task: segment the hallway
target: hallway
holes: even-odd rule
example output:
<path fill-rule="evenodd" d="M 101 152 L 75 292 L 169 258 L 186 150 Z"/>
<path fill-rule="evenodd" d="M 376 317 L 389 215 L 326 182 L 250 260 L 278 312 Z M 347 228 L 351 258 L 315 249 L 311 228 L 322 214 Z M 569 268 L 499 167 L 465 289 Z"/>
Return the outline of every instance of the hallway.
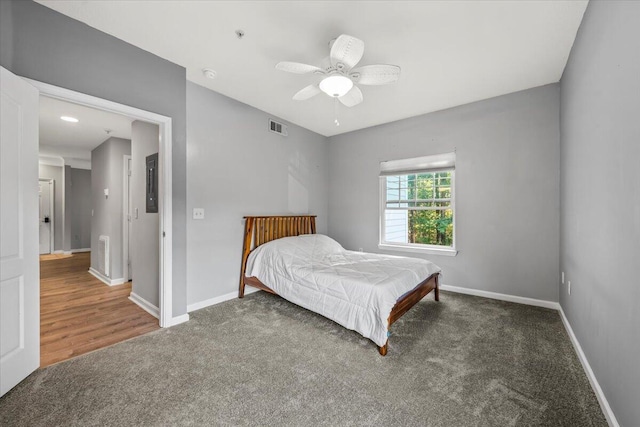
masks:
<path fill-rule="evenodd" d="M 83 252 L 69 255 L 55 254 L 40 256 L 40 368 L 159 329 L 158 320 L 139 307 L 128 299 L 132 286 L 131 282 L 114 286 L 108 286 L 89 274 L 90 252 Z"/>

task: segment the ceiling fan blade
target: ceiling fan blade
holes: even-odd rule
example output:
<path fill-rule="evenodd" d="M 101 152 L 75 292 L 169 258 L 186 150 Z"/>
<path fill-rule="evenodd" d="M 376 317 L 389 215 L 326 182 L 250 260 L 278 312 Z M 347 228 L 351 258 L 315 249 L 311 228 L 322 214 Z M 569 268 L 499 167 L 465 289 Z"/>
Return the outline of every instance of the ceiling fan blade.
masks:
<path fill-rule="evenodd" d="M 353 81 L 359 84 L 366 85 L 381 85 L 393 83 L 399 79 L 400 73 L 400 67 L 393 65 L 368 65 L 351 70 L 349 74 Z"/>
<path fill-rule="evenodd" d="M 350 91 L 346 94 L 337 99 L 344 105 L 348 107 L 352 107 L 359 104 L 363 101 L 363 95 L 361 91 L 358 87 L 354 85 Z"/>
<path fill-rule="evenodd" d="M 291 62 L 283 61 L 285 62 L 280 62 L 274 67 L 279 70 L 292 73 L 303 74 L 316 72 L 317 73 L 324 74 L 324 70 L 318 67 L 306 64 L 299 63 L 295 62 Z"/>
<path fill-rule="evenodd" d="M 299 91 L 293 96 L 293 100 L 295 100 L 299 101 L 308 99 L 320 93 L 321 91 L 318 86 L 318 85 L 313 84 L 308 86 L 307 86 Z"/>
<path fill-rule="evenodd" d="M 331 64 L 339 69 L 346 68 L 346 70 L 350 70 L 352 68 L 359 62 L 363 55 L 364 51 L 364 42 L 354 37 L 342 34 L 338 37 L 331 48 L 330 54 Z"/>

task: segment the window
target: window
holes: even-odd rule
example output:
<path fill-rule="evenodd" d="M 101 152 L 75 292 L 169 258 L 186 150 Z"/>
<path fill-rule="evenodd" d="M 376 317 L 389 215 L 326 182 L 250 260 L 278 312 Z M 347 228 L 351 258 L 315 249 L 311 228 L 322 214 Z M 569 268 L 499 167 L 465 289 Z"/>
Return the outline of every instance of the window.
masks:
<path fill-rule="evenodd" d="M 441 155 L 391 161 L 381 163 L 380 184 L 381 211 L 380 226 L 380 247 L 385 249 L 414 250 L 431 252 L 450 255 L 455 255 L 454 212 L 455 214 L 454 192 L 455 152 Z"/>

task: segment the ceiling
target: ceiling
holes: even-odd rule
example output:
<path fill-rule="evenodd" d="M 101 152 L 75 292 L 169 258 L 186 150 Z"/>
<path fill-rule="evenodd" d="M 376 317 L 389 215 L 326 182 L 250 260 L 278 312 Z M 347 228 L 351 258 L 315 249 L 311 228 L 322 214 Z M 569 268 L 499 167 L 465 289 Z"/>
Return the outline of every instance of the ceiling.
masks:
<path fill-rule="evenodd" d="M 63 158 L 65 164 L 75 167 L 86 168 L 90 165 L 91 151 L 110 137 L 117 137 L 131 140 L 131 127 L 132 119 L 124 116 L 48 97 L 40 96 L 39 128 L 40 134 L 40 158 Z M 78 119 L 78 123 L 71 123 L 61 120 L 60 116 L 69 116 Z M 110 130 L 109 135 L 105 130 Z"/>
<path fill-rule="evenodd" d="M 184 67 L 189 80 L 323 135 L 330 136 L 497 96 L 559 81 L 587 4 L 587 0 L 551 1 L 274 1 L 50 1 L 40 3 Z M 338 112 L 340 127 L 334 125 L 334 100 L 323 94 L 306 101 L 294 101 L 290 98 L 300 89 L 319 80 L 319 76 L 290 74 L 275 70 L 274 66 L 280 61 L 294 61 L 317 65 L 329 54 L 329 41 L 341 34 L 353 35 L 365 42 L 365 53 L 359 65 L 383 63 L 399 65 L 403 71 L 397 84 L 382 86 L 361 86 L 365 102 L 351 108 L 340 106 Z M 213 68 L 218 74 L 214 80 L 205 79 L 202 68 Z M 240 40 L 234 32 L 241 28 L 246 35 Z"/>

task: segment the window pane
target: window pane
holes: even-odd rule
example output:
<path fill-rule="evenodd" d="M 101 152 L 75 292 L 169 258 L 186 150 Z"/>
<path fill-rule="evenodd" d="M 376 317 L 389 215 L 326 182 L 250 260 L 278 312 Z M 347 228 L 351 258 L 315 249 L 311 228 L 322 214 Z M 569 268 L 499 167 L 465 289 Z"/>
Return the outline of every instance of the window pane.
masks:
<path fill-rule="evenodd" d="M 452 175 L 452 171 L 442 171 L 393 176 L 387 176 L 384 182 L 385 209 L 383 218 L 385 234 L 382 238 L 385 242 L 423 244 L 442 246 L 453 246 Z"/>
<path fill-rule="evenodd" d="M 408 211 L 404 210 L 387 210 L 385 213 L 385 232 L 384 241 L 398 243 L 408 243 Z"/>
<path fill-rule="evenodd" d="M 428 244 L 432 245 L 453 246 L 453 212 L 450 208 L 445 210 L 412 210 L 408 211 L 408 243 Z"/>

